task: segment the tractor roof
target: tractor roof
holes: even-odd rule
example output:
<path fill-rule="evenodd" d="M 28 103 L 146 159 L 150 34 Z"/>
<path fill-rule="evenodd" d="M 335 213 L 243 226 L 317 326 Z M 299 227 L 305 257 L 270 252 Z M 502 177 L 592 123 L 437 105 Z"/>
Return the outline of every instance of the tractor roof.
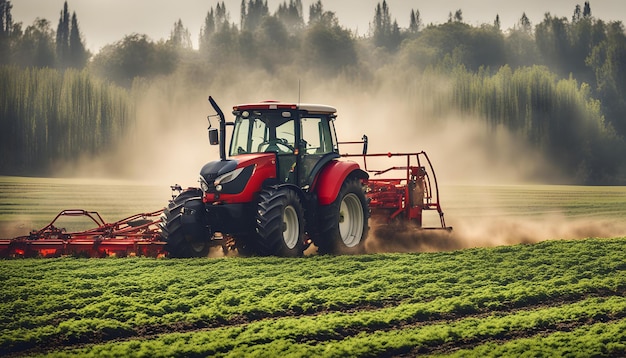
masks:
<path fill-rule="evenodd" d="M 323 114 L 333 114 L 337 112 L 336 108 L 327 105 L 317 104 L 291 103 L 287 103 L 276 101 L 262 101 L 264 102 L 254 103 L 242 104 L 234 106 L 233 111 L 254 110 L 290 109 L 297 110 L 302 110 L 306 111 L 310 113 Z"/>

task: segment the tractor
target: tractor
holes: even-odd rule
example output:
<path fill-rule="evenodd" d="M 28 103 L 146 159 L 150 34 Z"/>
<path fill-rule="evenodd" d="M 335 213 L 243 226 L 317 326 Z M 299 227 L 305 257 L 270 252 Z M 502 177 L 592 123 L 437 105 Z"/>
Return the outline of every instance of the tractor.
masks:
<path fill-rule="evenodd" d="M 291 257 L 301 256 L 306 248 L 313 243 L 320 253 L 362 253 L 368 232 L 369 209 L 364 184 L 369 175 L 354 162 L 341 160 L 333 122 L 336 117 L 336 109 L 327 105 L 282 103 L 271 101 L 233 106 L 234 122 L 226 121 L 224 114 L 213 98 L 208 98 L 219 119 L 219 129 L 212 127 L 209 120 L 209 140 L 212 145 L 219 145 L 220 159 L 206 164 L 200 171 L 200 188 L 188 188 L 173 199 L 163 212 L 161 226 L 165 249 L 171 257 L 198 257 L 207 255 L 211 246 L 221 246 L 224 250 L 236 248 L 243 255 L 271 255 Z M 226 127 L 232 127 L 228 158 L 226 154 Z"/>

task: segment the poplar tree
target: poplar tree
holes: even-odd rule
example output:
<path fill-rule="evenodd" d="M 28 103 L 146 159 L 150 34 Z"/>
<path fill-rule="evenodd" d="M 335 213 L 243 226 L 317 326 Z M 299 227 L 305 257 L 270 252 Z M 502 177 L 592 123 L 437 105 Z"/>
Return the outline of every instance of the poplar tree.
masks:
<path fill-rule="evenodd" d="M 246 8 L 245 2 L 242 1 L 242 5 L 241 9 L 242 13 L 242 25 L 241 23 L 242 30 L 254 32 L 258 27 L 265 16 L 269 16 L 269 9 L 266 1 L 260 0 L 249 0 Z"/>
<path fill-rule="evenodd" d="M 420 29 L 422 24 L 421 22 L 421 18 L 420 11 L 418 10 L 411 10 L 410 19 L 409 31 L 413 33 L 417 33 Z"/>
<path fill-rule="evenodd" d="M 401 39 L 400 29 L 396 20 L 392 21 L 389 8 L 387 4 L 386 0 L 383 0 L 382 4 L 378 3 L 375 9 L 375 13 L 372 28 L 374 44 L 379 47 L 384 47 L 388 49 L 393 50 L 399 46 Z"/>
<path fill-rule="evenodd" d="M 58 24 L 56 34 L 56 53 L 59 64 L 61 68 L 67 67 L 69 52 L 70 21 L 70 18 L 67 1 L 65 1 L 63 9 L 60 13 L 59 23 Z"/>
<path fill-rule="evenodd" d="M 582 11 L 580 5 L 576 5 L 573 16 L 572 17 L 572 23 L 576 23 L 577 22 L 581 19 L 582 15 Z"/>
<path fill-rule="evenodd" d="M 11 12 L 12 6 L 11 2 L 6 0 L 0 0 L 0 35 L 6 35 L 10 34 L 13 24 Z"/>
<path fill-rule="evenodd" d="M 210 41 L 211 37 L 215 31 L 216 28 L 214 12 L 214 9 L 211 7 L 207 14 L 205 18 L 204 24 L 200 30 L 199 43 L 199 48 L 200 52 L 204 53 L 209 51 L 210 45 Z"/>
<path fill-rule="evenodd" d="M 591 17 L 591 10 L 589 1 L 586 1 L 584 5 L 583 13 L 583 17 L 586 18 Z"/>
<path fill-rule="evenodd" d="M 319 24 L 325 27 L 330 28 L 334 27 L 339 26 L 338 21 L 334 12 L 330 11 L 325 11 L 322 4 L 321 0 L 318 1 L 309 6 L 309 20 L 308 24 L 310 28 Z"/>
<path fill-rule="evenodd" d="M 6 64 L 10 62 L 11 44 L 11 34 L 13 25 L 11 11 L 12 5 L 10 1 L 0 0 L 0 64 Z"/>
<path fill-rule="evenodd" d="M 190 32 L 184 26 L 181 19 L 180 19 L 174 23 L 174 27 L 170 34 L 170 38 L 168 42 L 170 44 L 175 48 L 180 49 L 192 49 L 192 44 Z"/>
<path fill-rule="evenodd" d="M 304 23 L 302 15 L 302 4 L 301 0 L 290 0 L 288 5 L 286 1 L 280 4 L 275 16 L 287 27 L 287 29 L 292 31 L 299 30 L 303 27 Z"/>
<path fill-rule="evenodd" d="M 60 14 L 56 35 L 56 51 L 58 67 L 62 69 L 71 68 L 81 69 L 85 66 L 90 53 L 86 50 L 81 37 L 77 17 L 75 12 L 70 16 L 67 0 Z"/>
<path fill-rule="evenodd" d="M 525 12 L 524 12 L 521 17 L 518 23 L 520 31 L 525 32 L 523 33 L 531 34 L 532 30 L 532 26 L 530 21 Z"/>
<path fill-rule="evenodd" d="M 219 1 L 216 6 L 215 13 L 215 22 L 216 30 L 221 30 L 225 25 L 230 26 L 229 21 L 230 23 L 229 16 L 226 7 L 223 1 L 222 1 L 220 5 Z"/>
<path fill-rule="evenodd" d="M 86 50 L 82 40 L 79 28 L 78 23 L 77 17 L 75 12 L 72 13 L 70 36 L 69 34 L 69 53 L 68 66 L 75 68 L 80 69 L 84 68 L 90 55 L 88 51 Z"/>
<path fill-rule="evenodd" d="M 310 5 L 309 10 L 309 25 L 311 25 L 320 21 L 322 17 L 323 9 L 323 5 L 321 1 L 322 0 L 318 0 L 318 1 Z"/>

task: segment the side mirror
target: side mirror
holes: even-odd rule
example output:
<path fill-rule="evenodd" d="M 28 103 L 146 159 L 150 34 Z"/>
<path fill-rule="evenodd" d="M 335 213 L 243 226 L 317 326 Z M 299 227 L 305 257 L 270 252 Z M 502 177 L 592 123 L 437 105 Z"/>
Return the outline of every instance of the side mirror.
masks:
<path fill-rule="evenodd" d="M 368 146 L 368 139 L 367 135 L 364 134 L 362 138 L 363 142 L 363 149 L 362 154 L 365 156 L 367 154 Z"/>
<path fill-rule="evenodd" d="M 209 128 L 208 131 L 209 143 L 212 145 L 218 145 L 219 143 L 219 136 L 218 129 L 214 128 Z"/>

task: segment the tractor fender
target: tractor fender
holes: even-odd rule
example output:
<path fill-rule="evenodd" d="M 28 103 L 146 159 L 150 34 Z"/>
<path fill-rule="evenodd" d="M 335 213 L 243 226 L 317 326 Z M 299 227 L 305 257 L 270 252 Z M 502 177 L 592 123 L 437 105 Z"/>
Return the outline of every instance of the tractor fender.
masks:
<path fill-rule="evenodd" d="M 298 196 L 302 202 L 305 202 L 307 198 L 303 190 L 299 187 L 293 184 L 287 183 L 281 183 L 275 184 L 268 180 L 263 186 L 265 188 L 272 188 L 277 189 L 286 188 L 295 192 Z"/>
<path fill-rule="evenodd" d="M 361 169 L 358 164 L 354 162 L 333 160 L 326 164 L 326 165 L 320 172 L 313 183 L 312 190 L 317 193 L 319 205 L 329 205 L 335 201 L 342 185 L 348 176 L 353 176 L 362 179 L 366 179 L 370 176 L 366 172 Z"/>

